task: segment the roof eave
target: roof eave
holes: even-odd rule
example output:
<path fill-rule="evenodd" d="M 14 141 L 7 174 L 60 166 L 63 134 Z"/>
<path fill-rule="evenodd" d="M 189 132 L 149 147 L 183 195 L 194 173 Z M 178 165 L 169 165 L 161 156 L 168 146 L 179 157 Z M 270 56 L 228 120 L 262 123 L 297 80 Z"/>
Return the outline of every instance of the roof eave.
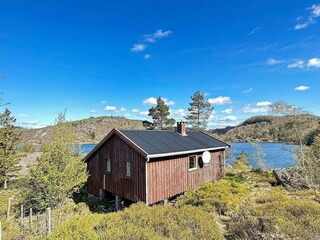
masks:
<path fill-rule="evenodd" d="M 188 154 L 196 153 L 201 152 L 207 151 L 220 150 L 226 149 L 230 147 L 229 145 L 225 145 L 227 146 L 211 148 L 202 149 L 198 149 L 185 151 L 175 152 L 165 153 L 155 154 L 151 154 L 147 155 L 147 157 L 148 159 L 153 158 L 158 158 L 163 157 L 174 156 Z"/>

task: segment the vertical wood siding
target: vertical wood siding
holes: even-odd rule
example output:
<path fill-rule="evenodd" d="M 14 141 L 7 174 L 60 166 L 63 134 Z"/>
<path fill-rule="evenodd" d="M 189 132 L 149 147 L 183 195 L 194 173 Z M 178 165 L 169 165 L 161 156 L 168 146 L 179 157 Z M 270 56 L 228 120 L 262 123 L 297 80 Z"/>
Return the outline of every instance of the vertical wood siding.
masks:
<path fill-rule="evenodd" d="M 104 189 L 109 192 L 132 201 L 146 201 L 146 194 L 145 165 L 146 159 L 139 154 L 131 147 L 116 135 L 113 135 L 88 161 L 88 170 L 90 175 L 88 179 L 88 191 L 98 196 L 100 189 Z M 131 161 L 131 178 L 125 177 L 125 161 Z M 111 160 L 111 173 L 106 173 L 106 162 L 105 158 L 109 156 Z"/>
<path fill-rule="evenodd" d="M 197 156 L 197 169 L 195 170 L 189 171 L 189 156 L 177 156 L 169 158 L 170 157 L 164 158 L 152 159 L 147 164 L 148 198 L 148 204 L 152 204 L 165 199 L 195 188 L 198 186 L 224 176 L 224 150 L 220 151 L 211 151 L 211 160 L 209 164 L 200 168 L 198 159 L 202 154 L 192 154 Z M 218 157 L 220 153 L 221 158 Z"/>

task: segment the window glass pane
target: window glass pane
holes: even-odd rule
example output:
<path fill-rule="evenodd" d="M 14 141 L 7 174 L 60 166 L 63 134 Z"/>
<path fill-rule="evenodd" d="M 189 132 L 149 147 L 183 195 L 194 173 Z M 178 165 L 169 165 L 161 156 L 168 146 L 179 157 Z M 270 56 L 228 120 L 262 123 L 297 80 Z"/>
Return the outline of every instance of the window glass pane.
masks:
<path fill-rule="evenodd" d="M 111 161 L 108 157 L 107 162 L 107 167 L 106 165 L 107 169 L 106 168 L 107 172 L 111 172 Z"/>
<path fill-rule="evenodd" d="M 131 162 L 126 162 L 126 169 L 125 176 L 130 177 L 131 177 Z"/>
<path fill-rule="evenodd" d="M 189 169 L 193 169 L 196 168 L 196 156 L 193 156 L 189 157 Z"/>

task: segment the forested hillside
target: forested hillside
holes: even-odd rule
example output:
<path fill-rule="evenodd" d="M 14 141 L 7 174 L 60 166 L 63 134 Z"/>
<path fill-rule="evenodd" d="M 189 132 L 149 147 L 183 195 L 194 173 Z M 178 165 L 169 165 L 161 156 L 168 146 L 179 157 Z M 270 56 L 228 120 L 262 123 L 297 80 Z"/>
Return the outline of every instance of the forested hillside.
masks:
<path fill-rule="evenodd" d="M 78 143 L 97 143 L 103 139 L 110 130 L 114 128 L 131 129 L 144 129 L 143 121 L 139 120 L 132 120 L 122 117 L 100 116 L 102 117 L 93 117 L 76 121 L 72 121 L 65 123 L 71 125 L 76 134 Z M 21 142 L 24 143 L 28 142 L 33 143 L 41 143 L 51 138 L 52 134 L 52 126 L 42 128 L 38 129 L 29 129 L 19 128 L 16 130 L 22 133 L 21 138 Z"/>
<path fill-rule="evenodd" d="M 233 127 L 226 127 L 225 129 L 221 129 L 213 130 L 213 133 L 218 134 L 220 138 L 228 142 L 254 141 L 259 140 L 257 141 L 280 142 L 297 143 L 298 138 L 294 131 L 292 131 L 291 126 L 288 120 L 289 116 L 255 116 L 246 120 L 242 123 L 237 126 Z M 313 133 L 317 130 L 319 126 L 320 118 L 317 116 L 306 114 L 296 116 L 296 122 L 299 122 L 299 130 L 302 134 L 301 138 L 308 142 L 309 138 L 313 138 Z"/>

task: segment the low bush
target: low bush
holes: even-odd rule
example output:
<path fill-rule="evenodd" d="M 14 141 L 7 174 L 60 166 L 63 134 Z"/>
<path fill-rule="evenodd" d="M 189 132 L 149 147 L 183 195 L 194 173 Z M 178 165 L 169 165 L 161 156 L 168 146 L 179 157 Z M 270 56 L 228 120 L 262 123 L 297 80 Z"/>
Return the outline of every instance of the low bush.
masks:
<path fill-rule="evenodd" d="M 226 214 L 226 212 L 237 209 L 245 199 L 247 192 L 247 188 L 242 184 L 231 181 L 223 180 L 219 180 L 221 181 L 212 182 L 201 186 L 194 191 L 189 191 L 178 199 L 178 204 L 181 206 L 188 205 L 197 206 L 201 206 L 207 211 L 211 212 L 215 210 L 220 214 Z"/>
<path fill-rule="evenodd" d="M 263 236 L 266 239 L 272 238 L 283 239 L 312 239 L 320 236 L 320 204 L 311 200 L 302 200 L 294 197 L 288 196 L 284 190 L 280 188 L 276 188 L 271 191 L 262 194 L 256 199 L 256 203 L 242 207 L 240 211 L 234 214 L 227 226 L 228 232 L 228 239 L 245 239 L 249 237 L 253 239 Z"/>
<path fill-rule="evenodd" d="M 211 239 L 224 239 L 222 232 L 219 227 L 215 214 L 211 214 L 204 211 L 199 208 L 188 206 L 177 208 L 169 205 L 165 206 L 159 206 L 147 207 L 142 203 L 137 203 L 121 212 L 106 214 L 93 214 L 80 217 L 72 217 L 62 226 L 56 229 L 49 239 L 120 239 Z"/>

